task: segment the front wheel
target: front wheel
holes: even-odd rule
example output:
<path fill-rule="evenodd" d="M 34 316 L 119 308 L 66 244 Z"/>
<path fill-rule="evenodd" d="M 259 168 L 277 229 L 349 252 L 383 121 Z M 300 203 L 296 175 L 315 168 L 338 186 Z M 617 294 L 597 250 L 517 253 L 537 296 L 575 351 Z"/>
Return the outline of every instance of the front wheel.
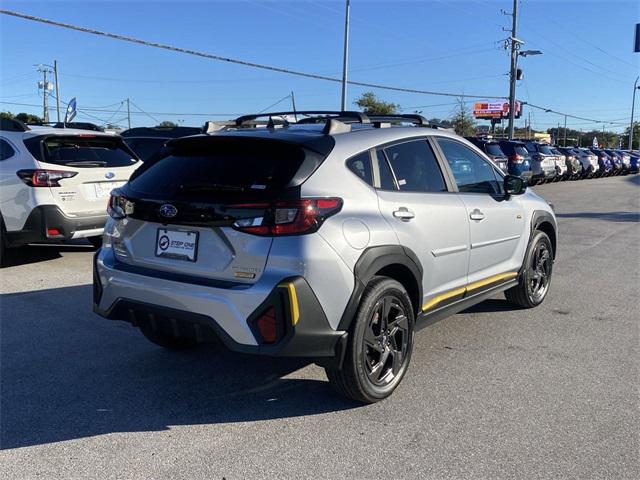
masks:
<path fill-rule="evenodd" d="M 541 304 L 544 300 L 549 290 L 553 266 L 553 252 L 551 242 L 547 234 L 541 231 L 534 231 L 532 240 L 525 256 L 524 267 L 518 285 L 515 286 L 505 291 L 507 301 L 523 308 L 532 308 Z"/>
<path fill-rule="evenodd" d="M 325 368 L 330 383 L 342 394 L 361 403 L 374 403 L 390 396 L 401 381 L 405 374 L 409 364 L 413 346 L 414 330 L 414 314 L 412 304 L 404 287 L 398 282 L 386 277 L 376 277 L 365 289 L 358 311 L 350 327 L 344 362 L 341 368 Z"/>

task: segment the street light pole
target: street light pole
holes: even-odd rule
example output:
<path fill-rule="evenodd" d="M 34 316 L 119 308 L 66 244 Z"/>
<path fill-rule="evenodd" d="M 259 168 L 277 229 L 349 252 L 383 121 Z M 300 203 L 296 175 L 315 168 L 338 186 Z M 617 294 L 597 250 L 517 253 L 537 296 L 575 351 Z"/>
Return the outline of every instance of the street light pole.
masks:
<path fill-rule="evenodd" d="M 345 17 L 344 40 L 343 63 L 342 82 L 341 105 L 341 112 L 346 110 L 347 82 L 348 58 L 349 23 L 350 11 L 350 0 L 346 0 Z"/>
<path fill-rule="evenodd" d="M 629 137 L 629 141 L 628 150 L 632 150 L 633 133 L 634 121 L 634 117 L 635 97 L 636 91 L 639 87 L 637 85 L 640 78 L 640 76 L 638 76 L 635 81 L 634 85 L 632 101 L 631 117 L 630 126 Z"/>
<path fill-rule="evenodd" d="M 508 127 L 509 131 L 508 136 L 509 140 L 512 140 L 514 135 L 514 129 L 515 107 L 517 61 L 519 44 L 517 40 L 517 24 L 518 0 L 514 0 L 513 3 L 512 24 L 511 41 L 511 55 L 510 78 L 509 109 L 509 118 Z"/>
<path fill-rule="evenodd" d="M 567 115 L 564 115 L 564 135 L 563 146 L 566 147 L 567 133 Z"/>

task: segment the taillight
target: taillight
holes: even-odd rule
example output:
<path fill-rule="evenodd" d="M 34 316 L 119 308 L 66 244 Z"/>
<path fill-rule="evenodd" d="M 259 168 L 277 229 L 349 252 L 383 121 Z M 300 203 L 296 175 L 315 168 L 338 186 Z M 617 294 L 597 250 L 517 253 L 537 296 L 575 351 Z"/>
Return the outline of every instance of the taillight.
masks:
<path fill-rule="evenodd" d="M 134 204 L 125 197 L 117 190 L 112 190 L 107 207 L 107 213 L 114 219 L 119 220 L 124 218 L 128 215 L 132 214 L 134 210 Z"/>
<path fill-rule="evenodd" d="M 324 221 L 329 217 L 340 211 L 343 201 L 339 198 L 309 198 L 289 201 L 279 201 L 266 204 L 249 204 L 229 205 L 227 209 L 240 211 L 239 217 L 233 224 L 234 229 L 244 232 L 257 235 L 273 236 L 312 233 L 318 230 Z M 252 211 L 246 216 L 241 215 L 243 210 Z"/>
<path fill-rule="evenodd" d="M 524 157 L 518 154 L 516 154 L 508 156 L 508 160 L 513 163 L 521 163 L 524 161 Z"/>
<path fill-rule="evenodd" d="M 70 171 L 47 170 L 37 169 L 26 169 L 17 171 L 16 173 L 23 182 L 29 186 L 34 187 L 60 187 L 59 180 L 76 176 L 78 172 Z"/>

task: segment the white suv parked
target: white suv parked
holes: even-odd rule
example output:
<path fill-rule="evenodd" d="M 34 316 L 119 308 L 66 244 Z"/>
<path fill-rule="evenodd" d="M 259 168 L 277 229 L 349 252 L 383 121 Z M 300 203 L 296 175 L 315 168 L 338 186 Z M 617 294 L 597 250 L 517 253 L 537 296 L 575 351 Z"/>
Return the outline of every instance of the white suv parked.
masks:
<path fill-rule="evenodd" d="M 29 127 L 15 120 L 2 119 L 0 125 L 0 265 L 6 261 L 6 248 L 41 241 L 60 241 L 78 238 L 87 238 L 95 245 L 99 245 L 107 217 L 106 207 L 111 190 L 124 184 L 139 164 L 139 160 L 119 136 L 102 132 L 48 127 Z"/>

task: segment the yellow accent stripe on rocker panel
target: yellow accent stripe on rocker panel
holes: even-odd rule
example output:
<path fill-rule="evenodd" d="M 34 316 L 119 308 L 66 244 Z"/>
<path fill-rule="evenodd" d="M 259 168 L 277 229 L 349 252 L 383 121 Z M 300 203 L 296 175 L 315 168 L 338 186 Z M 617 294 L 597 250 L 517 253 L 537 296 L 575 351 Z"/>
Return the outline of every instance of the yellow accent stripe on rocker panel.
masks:
<path fill-rule="evenodd" d="M 509 272 L 501 274 L 495 275 L 482 280 L 471 283 L 464 287 L 457 288 L 447 292 L 438 295 L 433 298 L 423 305 L 422 310 L 426 311 L 434 307 L 440 303 L 446 300 L 469 292 L 500 281 L 514 278 L 519 274 L 516 272 Z"/>

